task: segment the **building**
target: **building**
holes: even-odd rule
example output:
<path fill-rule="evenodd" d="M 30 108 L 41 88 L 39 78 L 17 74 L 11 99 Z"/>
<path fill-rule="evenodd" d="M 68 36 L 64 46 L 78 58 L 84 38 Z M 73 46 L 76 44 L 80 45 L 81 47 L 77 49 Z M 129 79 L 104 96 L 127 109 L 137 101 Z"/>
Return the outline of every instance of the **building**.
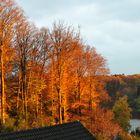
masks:
<path fill-rule="evenodd" d="M 0 134 L 0 140 L 96 140 L 96 139 L 82 124 L 78 121 L 73 121 L 75 122 L 66 123 L 58 125 L 51 126 L 47 127 L 37 128 L 23 131 L 7 133 Z"/>

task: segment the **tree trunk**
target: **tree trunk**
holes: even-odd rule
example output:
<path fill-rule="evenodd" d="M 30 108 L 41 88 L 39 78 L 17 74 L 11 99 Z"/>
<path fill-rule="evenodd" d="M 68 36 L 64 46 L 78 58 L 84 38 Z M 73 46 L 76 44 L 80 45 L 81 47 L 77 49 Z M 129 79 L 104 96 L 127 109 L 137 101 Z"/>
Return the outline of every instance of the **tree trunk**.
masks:
<path fill-rule="evenodd" d="M 35 90 L 36 98 L 36 115 L 37 127 L 39 126 L 39 116 L 38 118 L 39 114 L 38 111 L 39 113 L 38 101 L 38 94 Z"/>
<path fill-rule="evenodd" d="M 2 124 L 5 124 L 5 88 L 4 85 L 5 87 L 4 78 L 4 72 L 3 59 L 3 46 L 1 43 L 0 54 L 1 68 L 1 114 Z"/>
<path fill-rule="evenodd" d="M 42 94 L 41 92 L 40 99 L 40 115 L 41 125 L 42 128 L 43 124 L 43 109 L 42 111 L 43 107 L 42 109 L 43 105 L 42 100 L 43 102 L 42 98 Z"/>
<path fill-rule="evenodd" d="M 62 102 L 61 95 L 62 97 L 61 93 L 60 88 L 57 89 L 58 95 L 58 106 L 59 120 L 59 124 L 62 124 Z"/>
<path fill-rule="evenodd" d="M 92 117 L 92 86 L 91 75 L 90 78 L 90 82 L 89 89 L 90 87 L 89 92 L 90 90 L 89 97 L 89 113 L 90 121 L 89 119 L 90 124 L 89 122 L 91 131 L 92 129 L 93 120 Z"/>

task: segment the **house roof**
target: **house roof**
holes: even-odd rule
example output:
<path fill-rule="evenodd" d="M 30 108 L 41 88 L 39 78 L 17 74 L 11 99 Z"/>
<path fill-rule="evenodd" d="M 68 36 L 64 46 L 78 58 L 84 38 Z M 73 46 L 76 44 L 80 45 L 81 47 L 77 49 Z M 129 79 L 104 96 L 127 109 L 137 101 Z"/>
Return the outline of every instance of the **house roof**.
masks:
<path fill-rule="evenodd" d="M 65 123 L 60 125 L 56 125 L 48 127 L 37 128 L 23 131 L 14 132 L 10 133 L 0 134 L 0 140 L 96 140 L 96 139 L 82 124 L 78 121 L 73 121 L 75 122 Z"/>

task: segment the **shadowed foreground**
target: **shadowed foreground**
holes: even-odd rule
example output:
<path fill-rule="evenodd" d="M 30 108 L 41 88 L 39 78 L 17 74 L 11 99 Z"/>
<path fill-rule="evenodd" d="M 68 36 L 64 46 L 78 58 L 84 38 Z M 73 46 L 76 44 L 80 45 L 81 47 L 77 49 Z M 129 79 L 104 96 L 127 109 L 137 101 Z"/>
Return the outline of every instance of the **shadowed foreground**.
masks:
<path fill-rule="evenodd" d="M 50 126 L 50 127 L 37 128 L 29 130 L 16 132 L 1 134 L 0 136 L 0 140 L 97 140 L 92 135 L 80 122 L 76 121 L 75 122 L 67 123 L 59 125 Z"/>

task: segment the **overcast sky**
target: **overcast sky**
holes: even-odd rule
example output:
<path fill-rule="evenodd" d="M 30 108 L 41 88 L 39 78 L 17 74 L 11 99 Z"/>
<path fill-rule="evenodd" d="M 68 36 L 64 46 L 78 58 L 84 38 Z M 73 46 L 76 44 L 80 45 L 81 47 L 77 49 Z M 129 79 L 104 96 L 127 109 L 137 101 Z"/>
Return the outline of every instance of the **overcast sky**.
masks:
<path fill-rule="evenodd" d="M 108 61 L 108 65 L 112 74 L 133 74 L 140 73 L 140 0 L 16 0 L 17 2 L 22 8 L 25 12 L 26 16 L 34 23 L 39 27 L 45 26 L 50 28 L 54 21 L 62 20 L 67 23 L 76 27 L 80 26 L 82 36 L 85 42 L 90 45 L 95 47 L 98 53 L 101 53 Z"/>

